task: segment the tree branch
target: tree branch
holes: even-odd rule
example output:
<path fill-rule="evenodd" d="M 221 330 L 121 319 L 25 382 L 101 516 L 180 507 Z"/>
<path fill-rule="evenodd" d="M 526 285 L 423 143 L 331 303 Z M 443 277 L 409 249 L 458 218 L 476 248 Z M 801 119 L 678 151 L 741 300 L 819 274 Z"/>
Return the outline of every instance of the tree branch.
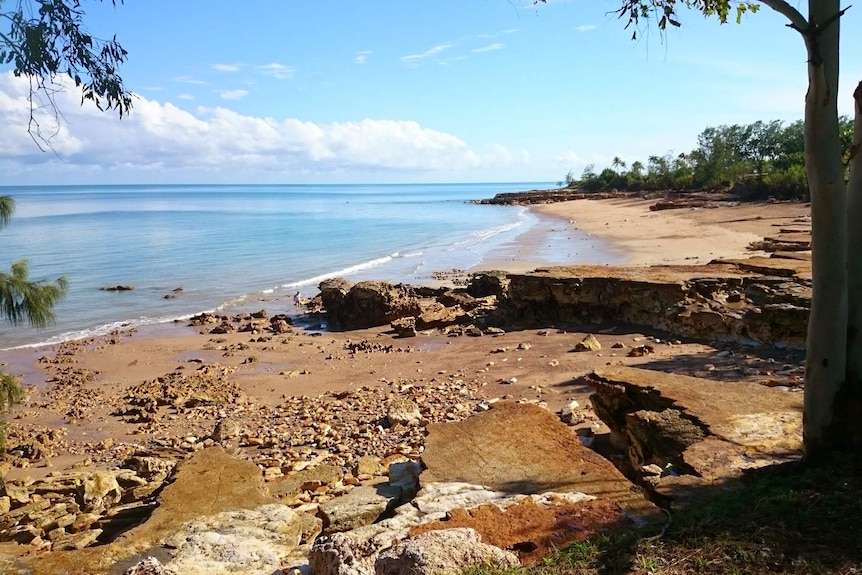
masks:
<path fill-rule="evenodd" d="M 765 5 L 777 12 L 785 16 L 790 22 L 788 26 L 796 30 L 804 35 L 809 26 L 808 21 L 799 11 L 784 0 L 759 0 Z"/>

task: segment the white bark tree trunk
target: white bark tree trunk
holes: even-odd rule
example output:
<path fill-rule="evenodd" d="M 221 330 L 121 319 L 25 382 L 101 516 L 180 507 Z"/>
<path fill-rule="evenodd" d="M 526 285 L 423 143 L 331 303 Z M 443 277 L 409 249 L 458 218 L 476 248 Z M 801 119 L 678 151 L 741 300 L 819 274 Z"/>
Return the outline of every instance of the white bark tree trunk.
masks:
<path fill-rule="evenodd" d="M 847 188 L 848 216 L 848 343 L 846 381 L 836 404 L 836 424 L 844 426 L 843 437 L 848 446 L 858 451 L 862 450 L 862 81 L 854 90 L 854 135 L 849 164 L 850 178 Z"/>
<path fill-rule="evenodd" d="M 840 10 L 840 0 L 809 0 L 809 28 L 803 32 L 808 50 L 809 89 L 805 101 L 805 148 L 806 166 L 812 201 L 812 243 L 813 297 L 808 329 L 804 404 L 804 439 L 806 458 L 817 460 L 834 448 L 834 414 L 835 401 L 845 380 L 847 329 L 847 229 L 845 186 L 838 126 L 837 99 L 838 82 Z"/>

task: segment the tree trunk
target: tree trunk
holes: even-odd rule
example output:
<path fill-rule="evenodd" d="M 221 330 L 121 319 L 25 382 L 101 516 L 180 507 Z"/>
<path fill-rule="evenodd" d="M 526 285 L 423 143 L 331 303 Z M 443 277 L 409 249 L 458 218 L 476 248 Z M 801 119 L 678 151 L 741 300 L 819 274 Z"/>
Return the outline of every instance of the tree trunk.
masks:
<path fill-rule="evenodd" d="M 848 317 L 847 370 L 844 385 L 836 401 L 835 425 L 837 433 L 840 433 L 847 446 L 857 451 L 862 451 L 862 252 L 862 171 L 862 81 L 854 90 L 854 135 L 849 164 L 850 178 L 847 188 L 848 216 Z"/>
<path fill-rule="evenodd" d="M 813 296 L 808 328 L 804 406 L 804 440 L 806 459 L 819 460 L 836 448 L 840 438 L 840 423 L 833 418 L 836 401 L 845 382 L 847 329 L 847 230 L 845 185 L 839 136 L 837 104 L 839 53 L 840 0 L 809 0 L 809 28 L 803 31 L 808 52 L 809 87 L 805 103 L 805 157 L 812 202 L 812 244 Z"/>

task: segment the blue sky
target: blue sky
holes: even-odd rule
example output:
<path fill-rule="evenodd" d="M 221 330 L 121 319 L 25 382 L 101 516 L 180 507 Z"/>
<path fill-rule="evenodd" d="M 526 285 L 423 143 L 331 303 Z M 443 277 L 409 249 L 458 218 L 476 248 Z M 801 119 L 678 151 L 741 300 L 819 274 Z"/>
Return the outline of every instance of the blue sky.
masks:
<path fill-rule="evenodd" d="M 766 7 L 740 24 L 720 25 L 693 12 L 682 13 L 683 28 L 671 30 L 663 40 L 654 29 L 633 43 L 630 31 L 609 12 L 617 5 L 611 1 L 557 0 L 536 8 L 530 0 L 322 1 L 129 0 L 115 9 L 109 3 L 85 2 L 88 29 L 99 37 L 115 34 L 130 54 L 122 72 L 128 87 L 138 95 L 131 117 L 121 120 L 79 105 L 80 99 L 71 88 L 58 99 L 66 119 L 53 143 L 57 154 L 40 152 L 26 134 L 26 85 L 0 71 L 0 169 L 6 184 L 34 183 L 271 182 L 558 181 L 571 169 L 578 175 L 589 162 L 603 168 L 615 155 L 631 161 L 670 151 L 690 151 L 705 126 L 776 119 L 791 121 L 801 117 L 806 83 L 805 55 L 801 38 Z M 862 8 L 852 8 L 843 19 L 841 110 L 850 114 L 852 89 L 862 77 Z"/>

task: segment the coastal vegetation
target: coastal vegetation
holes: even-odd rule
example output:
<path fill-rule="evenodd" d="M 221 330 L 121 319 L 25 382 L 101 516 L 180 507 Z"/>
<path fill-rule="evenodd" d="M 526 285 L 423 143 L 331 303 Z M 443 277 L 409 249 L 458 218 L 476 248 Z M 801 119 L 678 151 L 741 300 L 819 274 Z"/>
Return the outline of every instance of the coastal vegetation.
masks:
<path fill-rule="evenodd" d="M 628 164 L 617 156 L 609 166 L 598 172 L 593 164 L 587 166 L 578 180 L 569 173 L 566 178 L 568 186 L 588 191 L 617 190 L 635 191 L 646 190 L 673 190 L 732 189 L 745 197 L 809 200 L 809 190 L 805 166 L 803 120 L 787 123 L 777 120 L 766 122 L 760 121 L 744 125 L 723 125 L 706 128 L 698 135 L 696 148 L 688 152 L 649 156 L 646 162 L 634 161 Z M 838 120 L 845 177 L 849 177 L 848 165 L 853 149 L 853 120 L 844 115 Z"/>

